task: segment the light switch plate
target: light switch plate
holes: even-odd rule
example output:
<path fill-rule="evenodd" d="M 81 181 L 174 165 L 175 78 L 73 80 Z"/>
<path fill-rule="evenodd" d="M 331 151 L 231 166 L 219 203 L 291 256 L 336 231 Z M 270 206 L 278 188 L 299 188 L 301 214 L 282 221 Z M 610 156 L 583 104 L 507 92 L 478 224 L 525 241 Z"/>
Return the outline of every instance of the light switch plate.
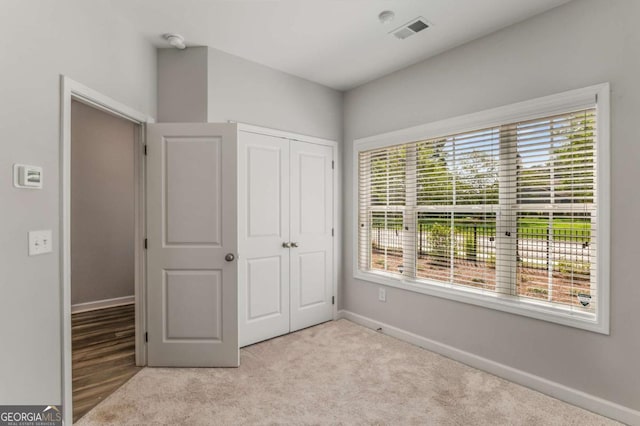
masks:
<path fill-rule="evenodd" d="M 39 255 L 52 252 L 52 230 L 38 230 L 36 231 L 31 231 L 28 233 L 29 249 L 29 256 Z"/>

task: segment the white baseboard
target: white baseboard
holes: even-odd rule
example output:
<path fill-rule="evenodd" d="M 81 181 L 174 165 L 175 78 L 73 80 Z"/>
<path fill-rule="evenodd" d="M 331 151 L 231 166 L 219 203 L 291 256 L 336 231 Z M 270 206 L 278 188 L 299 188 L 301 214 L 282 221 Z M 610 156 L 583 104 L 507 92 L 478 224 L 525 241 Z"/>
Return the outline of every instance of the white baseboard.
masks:
<path fill-rule="evenodd" d="M 71 314 L 76 313 L 100 309 L 119 306 L 131 304 L 135 303 L 135 295 L 128 296 L 101 300 L 90 302 L 75 304 L 71 306 Z"/>
<path fill-rule="evenodd" d="M 473 354 L 378 321 L 346 310 L 340 310 L 337 318 L 343 318 L 368 328 L 376 330 L 380 328 L 382 333 L 399 339 L 492 374 L 593 412 L 630 425 L 640 425 L 640 411 L 635 410 L 543 378 Z"/>

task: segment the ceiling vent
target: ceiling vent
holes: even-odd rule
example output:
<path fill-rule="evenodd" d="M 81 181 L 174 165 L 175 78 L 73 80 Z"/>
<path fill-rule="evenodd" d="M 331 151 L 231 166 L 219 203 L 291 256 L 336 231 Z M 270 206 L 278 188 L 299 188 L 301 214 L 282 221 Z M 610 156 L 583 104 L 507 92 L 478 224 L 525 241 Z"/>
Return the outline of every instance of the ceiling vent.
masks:
<path fill-rule="evenodd" d="M 399 39 L 405 39 L 413 35 L 430 27 L 430 23 L 423 18 L 419 17 L 397 28 L 389 33 L 392 34 Z"/>

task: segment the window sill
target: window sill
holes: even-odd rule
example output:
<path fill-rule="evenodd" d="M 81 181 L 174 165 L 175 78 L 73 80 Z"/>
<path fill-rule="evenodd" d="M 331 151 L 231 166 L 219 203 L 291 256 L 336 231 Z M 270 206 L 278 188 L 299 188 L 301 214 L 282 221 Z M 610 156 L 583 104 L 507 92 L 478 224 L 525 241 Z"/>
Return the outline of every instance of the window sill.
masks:
<path fill-rule="evenodd" d="M 595 314 L 573 310 L 571 308 L 546 302 L 520 298 L 491 292 L 485 292 L 474 288 L 454 287 L 434 281 L 405 279 L 399 276 L 382 272 L 366 271 L 357 270 L 354 275 L 356 279 L 424 294 L 519 315 L 608 335 L 609 331 L 608 325 L 596 319 Z"/>

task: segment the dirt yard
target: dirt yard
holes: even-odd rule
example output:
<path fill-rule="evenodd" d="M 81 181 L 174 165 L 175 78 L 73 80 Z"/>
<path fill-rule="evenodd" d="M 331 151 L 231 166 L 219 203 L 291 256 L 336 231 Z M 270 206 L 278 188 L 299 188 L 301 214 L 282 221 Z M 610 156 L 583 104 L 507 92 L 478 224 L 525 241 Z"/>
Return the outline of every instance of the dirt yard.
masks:
<path fill-rule="evenodd" d="M 582 307 L 577 295 L 590 295 L 590 276 L 577 273 L 555 271 L 550 278 L 547 269 L 529 268 L 519 265 L 517 271 L 517 295 L 542 300 L 549 300 L 566 305 Z M 496 286 L 496 276 L 495 261 L 470 261 L 459 259 L 455 259 L 452 280 L 449 264 L 439 259 L 434 259 L 426 255 L 420 255 L 418 262 L 416 276 L 420 278 L 431 279 L 466 286 L 494 291 Z M 402 268 L 402 254 L 398 251 L 389 251 L 385 265 L 384 252 L 380 250 L 374 250 L 372 254 L 372 269 L 390 272 L 399 274 Z"/>

